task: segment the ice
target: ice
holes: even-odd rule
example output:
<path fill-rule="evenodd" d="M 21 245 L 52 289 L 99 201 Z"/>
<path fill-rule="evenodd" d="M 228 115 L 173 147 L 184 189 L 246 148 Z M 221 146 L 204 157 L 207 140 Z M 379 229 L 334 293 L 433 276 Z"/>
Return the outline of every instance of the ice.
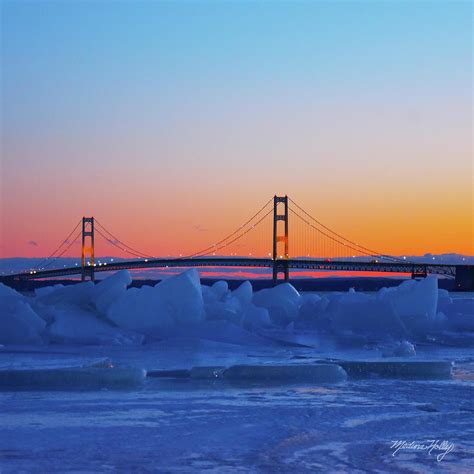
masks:
<path fill-rule="evenodd" d="M 223 366 L 193 367 L 190 373 L 191 378 L 213 380 L 217 379 L 238 382 L 266 383 L 270 382 L 285 383 L 291 383 L 298 382 L 315 384 L 326 383 L 335 383 L 345 381 L 347 376 L 341 366 L 334 364 L 319 363 L 308 365 L 235 365 L 227 368 Z"/>
<path fill-rule="evenodd" d="M 246 308 L 242 316 L 241 322 L 243 327 L 248 330 L 252 331 L 258 328 L 267 327 L 271 326 L 269 311 L 265 308 L 249 304 Z"/>
<path fill-rule="evenodd" d="M 12 369 L 0 370 L 0 388 L 4 389 L 19 390 L 31 390 L 46 389 L 65 390 L 78 389 L 83 390 L 87 389 L 118 388 L 122 388 L 133 387 L 141 384 L 145 381 L 146 371 L 138 368 L 97 368 L 93 367 L 85 368 L 74 368 L 42 369 Z"/>
<path fill-rule="evenodd" d="M 179 275 L 171 277 L 161 282 L 154 287 L 163 303 L 177 324 L 188 323 L 194 323 L 204 319 L 203 299 L 200 282 L 199 274 L 196 269 L 191 269 Z"/>
<path fill-rule="evenodd" d="M 132 288 L 123 293 L 116 301 L 111 304 L 107 312 L 107 318 L 120 327 L 130 329 L 151 336 L 160 337 L 175 325 L 183 325 L 195 323 L 204 320 L 204 309 L 202 292 L 198 272 L 193 269 L 167 279 L 152 287 L 145 286 L 139 289 Z"/>
<path fill-rule="evenodd" d="M 14 290 L 0 283 L 0 343 L 9 344 L 19 344 L 42 343 L 41 334 L 46 324 L 38 315 L 30 305 L 30 300 Z"/>
<path fill-rule="evenodd" d="M 211 289 L 215 296 L 218 301 L 223 299 L 229 293 L 228 284 L 226 281 L 216 281 L 211 287 Z"/>
<path fill-rule="evenodd" d="M 325 297 L 322 297 L 316 294 L 308 294 L 302 295 L 301 304 L 299 309 L 298 320 L 300 326 L 313 329 L 328 330 L 331 324 L 328 315 L 326 311 L 329 303 L 329 299 Z"/>
<path fill-rule="evenodd" d="M 144 338 L 143 335 L 135 333 L 114 327 L 89 312 L 77 307 L 70 305 L 65 305 L 54 309 L 53 315 L 54 321 L 48 328 L 47 333 L 51 342 L 63 344 L 107 345 L 136 344 L 141 344 Z"/>
<path fill-rule="evenodd" d="M 337 332 L 351 331 L 357 334 L 366 334 L 374 336 L 378 338 L 384 338 L 393 336 L 400 337 L 406 335 L 406 330 L 400 319 L 396 314 L 390 302 L 378 295 L 374 296 L 353 291 L 350 291 L 331 301 L 327 309 L 332 324 L 332 328 Z"/>
<path fill-rule="evenodd" d="M 251 282 L 245 282 L 232 292 L 225 281 L 219 281 L 210 286 L 201 286 L 198 271 L 192 269 L 151 286 L 128 288 L 131 281 L 129 271 L 118 272 L 95 285 L 91 282 L 65 286 L 59 285 L 38 289 L 33 296 L 25 296 L 0 284 L 0 344 L 40 343 L 45 342 L 67 344 L 140 344 L 143 335 L 147 343 L 157 339 L 181 337 L 188 334 L 214 341 L 230 341 L 237 344 L 254 344 L 259 335 L 279 343 L 314 346 L 324 338 L 343 348 L 390 342 L 401 344 L 397 351 L 392 347 L 391 355 L 411 356 L 411 349 L 399 341 L 421 342 L 455 340 L 448 334 L 474 332 L 474 300 L 470 298 L 455 298 L 446 291 L 437 289 L 437 279 L 433 276 L 420 281 L 407 280 L 398 287 L 384 288 L 374 294 L 353 291 L 321 294 L 311 293 L 301 294 L 288 282 L 253 293 Z"/>
<path fill-rule="evenodd" d="M 92 304 L 94 292 L 94 283 L 89 281 L 67 286 L 58 285 L 54 287 L 54 290 L 50 291 L 38 291 L 36 300 L 38 304 L 48 305 L 63 304 L 74 304 L 86 308 Z"/>
<path fill-rule="evenodd" d="M 390 301 L 396 315 L 405 321 L 411 318 L 417 317 L 426 318 L 428 321 L 434 319 L 437 311 L 438 295 L 437 278 L 435 275 L 431 275 L 419 281 L 413 280 L 408 280 L 404 282 L 396 288 L 391 288 L 381 293 L 383 299 Z"/>
<path fill-rule="evenodd" d="M 37 344 L 43 342 L 41 334 L 47 324 L 37 315 L 26 301 L 13 295 L 0 298 L 0 343 L 5 344 Z"/>
<path fill-rule="evenodd" d="M 341 366 L 334 364 L 322 364 L 300 365 L 237 365 L 230 367 L 222 373 L 225 379 L 238 381 L 240 380 L 266 382 L 273 381 L 290 382 L 321 383 L 335 383 L 344 381 L 346 378 L 346 373 Z"/>
<path fill-rule="evenodd" d="M 7 286 L 2 283 L 0 283 L 0 300 L 1 302 L 4 297 L 7 297 L 12 298 L 10 297 L 19 298 L 23 298 L 23 295 L 22 295 L 13 289 Z"/>
<path fill-rule="evenodd" d="M 256 306 L 266 308 L 269 312 L 272 323 L 284 327 L 297 319 L 300 302 L 301 297 L 295 288 L 289 283 L 284 283 L 270 289 L 265 289 L 255 293 L 253 297 L 252 301 Z"/>
<path fill-rule="evenodd" d="M 115 301 L 125 293 L 127 286 L 131 284 L 132 280 L 131 276 L 128 270 L 122 270 L 103 280 L 94 287 L 93 296 L 93 301 L 97 309 L 101 314 L 105 315 L 108 309 L 112 304 Z"/>
<path fill-rule="evenodd" d="M 219 319 L 230 321 L 236 324 L 240 324 L 242 313 L 242 304 L 238 299 L 228 294 L 222 299 L 218 300 L 212 291 L 211 297 L 204 297 L 204 310 L 206 319 L 213 320 L 221 320 Z"/>
<path fill-rule="evenodd" d="M 412 357 L 416 355 L 416 351 L 414 345 L 408 341 L 401 341 L 396 343 L 393 347 L 388 348 L 383 354 L 383 357 Z"/>
<path fill-rule="evenodd" d="M 150 336 L 160 336 L 166 330 L 174 325 L 174 320 L 172 315 L 165 305 L 159 293 L 154 287 L 145 286 L 139 289 L 135 288 L 129 289 L 116 301 L 111 305 L 107 312 L 107 318 L 119 327 L 132 330 Z"/>
<path fill-rule="evenodd" d="M 191 378 L 198 379 L 210 379 L 223 378 L 224 372 L 226 368 L 222 366 L 214 366 L 210 367 L 193 367 L 190 372 Z"/>
<path fill-rule="evenodd" d="M 451 378 L 452 374 L 452 362 L 440 361 L 416 361 L 412 360 L 408 361 L 352 361 L 336 360 L 335 362 L 343 367 L 349 376 L 349 377 L 362 378 L 375 375 L 380 377 L 387 378 L 436 379 Z"/>
<path fill-rule="evenodd" d="M 252 284 L 248 281 L 244 281 L 238 288 L 231 293 L 233 297 L 238 299 L 243 307 L 244 307 L 252 302 L 253 293 Z"/>

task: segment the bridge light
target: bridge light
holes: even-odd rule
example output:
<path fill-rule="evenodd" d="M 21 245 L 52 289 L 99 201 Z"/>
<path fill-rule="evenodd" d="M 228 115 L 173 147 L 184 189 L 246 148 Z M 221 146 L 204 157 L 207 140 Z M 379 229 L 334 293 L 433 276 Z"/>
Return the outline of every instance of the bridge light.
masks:
<path fill-rule="evenodd" d="M 148 261 L 148 259 L 143 260 L 145 261 L 146 264 Z"/>

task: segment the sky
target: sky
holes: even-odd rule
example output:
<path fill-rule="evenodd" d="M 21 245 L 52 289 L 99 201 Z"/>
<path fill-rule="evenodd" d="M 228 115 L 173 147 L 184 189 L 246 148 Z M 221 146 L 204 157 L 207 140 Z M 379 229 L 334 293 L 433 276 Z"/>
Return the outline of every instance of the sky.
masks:
<path fill-rule="evenodd" d="M 455 1 L 203 2 L 36 1 L 1 1 L 1 158 L 0 257 L 37 257 L 50 255 L 83 216 L 95 216 L 123 241 L 149 255 L 186 254 L 207 246 L 238 227 L 275 194 L 288 195 L 330 228 L 356 242 L 392 255 L 456 252 L 474 255 L 472 124 L 472 2 Z M 98 239 L 96 253 L 111 255 L 114 249 Z M 271 236 L 260 244 L 264 252 L 271 243 Z M 79 246 L 72 246 L 68 255 L 79 255 Z"/>

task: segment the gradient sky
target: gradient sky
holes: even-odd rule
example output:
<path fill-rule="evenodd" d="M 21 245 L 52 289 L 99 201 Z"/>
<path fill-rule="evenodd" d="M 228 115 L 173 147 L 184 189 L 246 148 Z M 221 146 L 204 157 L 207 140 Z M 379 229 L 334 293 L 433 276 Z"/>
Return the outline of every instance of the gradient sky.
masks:
<path fill-rule="evenodd" d="M 1 91 L 1 213 L 0 256 L 48 256 L 83 215 L 94 215 L 132 246 L 154 255 L 193 252 L 233 230 L 274 194 L 288 194 L 328 226 L 355 241 L 390 254 L 416 254 L 450 252 L 473 254 L 472 62 L 472 3 L 455 1 L 279 2 L 22 2 L 1 1 Z M 114 253 L 104 245 L 97 253 Z"/>

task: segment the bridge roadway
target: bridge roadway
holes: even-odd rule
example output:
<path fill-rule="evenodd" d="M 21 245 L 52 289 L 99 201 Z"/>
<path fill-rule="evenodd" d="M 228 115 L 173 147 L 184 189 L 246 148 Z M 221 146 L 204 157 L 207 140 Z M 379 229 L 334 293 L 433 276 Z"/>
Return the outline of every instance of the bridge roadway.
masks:
<path fill-rule="evenodd" d="M 367 262 L 346 260 L 335 260 L 309 259 L 297 259 L 277 260 L 279 266 L 287 265 L 289 269 L 348 271 L 407 273 L 415 275 L 438 274 L 456 278 L 458 267 L 474 267 L 465 265 L 455 265 L 416 263 L 399 261 L 387 262 L 380 262 L 371 261 Z M 165 268 L 190 267 L 238 267 L 273 268 L 275 261 L 269 258 L 235 257 L 197 257 L 193 258 L 171 258 L 138 260 L 113 262 L 86 267 L 86 274 L 127 269 Z M 83 273 L 81 265 L 64 268 L 21 273 L 4 277 L 3 280 L 23 280 L 40 279 L 74 275 Z"/>

